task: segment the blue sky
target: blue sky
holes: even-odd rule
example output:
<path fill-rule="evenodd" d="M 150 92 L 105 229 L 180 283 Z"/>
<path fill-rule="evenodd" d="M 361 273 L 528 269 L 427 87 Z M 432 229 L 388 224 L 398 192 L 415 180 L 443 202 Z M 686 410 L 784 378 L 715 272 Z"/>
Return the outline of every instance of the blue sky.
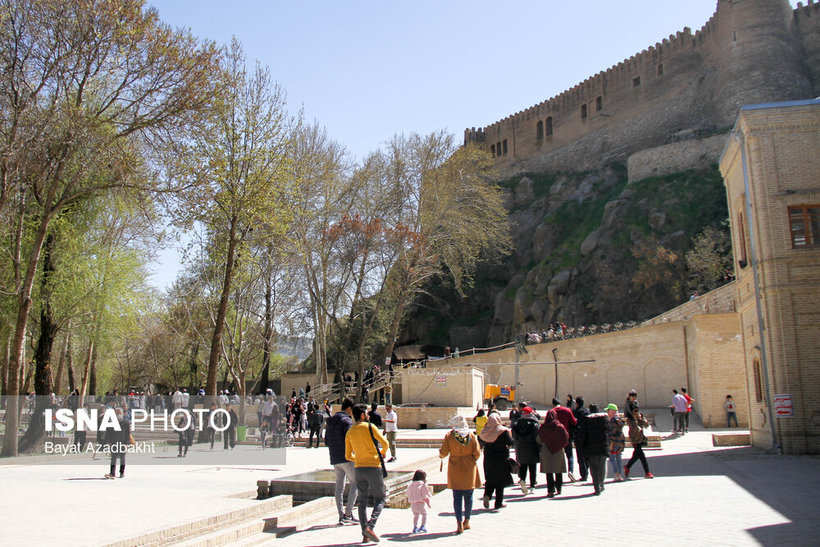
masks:
<path fill-rule="evenodd" d="M 430 0 L 347 0 L 148 0 L 163 20 L 175 27 L 189 27 L 194 34 L 226 45 L 234 34 L 243 44 L 249 61 L 257 60 L 270 67 L 273 77 L 286 92 L 291 110 L 303 108 L 308 121 L 317 121 L 358 160 L 398 133 L 426 133 L 443 129 L 455 135 L 460 143 L 465 128 L 485 126 L 551 97 L 688 26 L 695 32 L 714 14 L 717 0 L 540 1 Z M 152 282 L 162 288 L 173 282 L 175 254 L 166 252 Z"/>

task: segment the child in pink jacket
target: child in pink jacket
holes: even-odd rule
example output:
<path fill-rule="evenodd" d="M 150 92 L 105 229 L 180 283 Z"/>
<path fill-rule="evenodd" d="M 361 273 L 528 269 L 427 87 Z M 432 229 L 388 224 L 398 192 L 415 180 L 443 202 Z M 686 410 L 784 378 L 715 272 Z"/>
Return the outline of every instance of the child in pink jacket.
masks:
<path fill-rule="evenodd" d="M 426 473 L 422 470 L 417 470 L 414 475 L 412 481 L 408 486 L 406 492 L 406 496 L 411 505 L 414 523 L 413 534 L 427 532 L 426 523 L 428 509 L 431 505 L 431 500 L 432 496 L 426 482 Z M 418 526 L 419 517 L 422 522 Z"/>

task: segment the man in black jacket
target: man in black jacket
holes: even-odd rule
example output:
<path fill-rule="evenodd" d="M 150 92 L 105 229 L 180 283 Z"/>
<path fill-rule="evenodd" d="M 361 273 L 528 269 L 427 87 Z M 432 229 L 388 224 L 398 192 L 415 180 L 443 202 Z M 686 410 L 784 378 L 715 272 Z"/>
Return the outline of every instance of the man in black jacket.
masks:
<path fill-rule="evenodd" d="M 589 407 L 589 415 L 585 416 L 580 428 L 578 440 L 582 448 L 582 452 L 587 461 L 592 479 L 595 495 L 599 495 L 604 489 L 604 483 L 606 476 L 606 462 L 609 450 L 608 442 L 609 416 L 605 413 L 599 413 L 596 405 L 592 403 Z"/>
<path fill-rule="evenodd" d="M 307 418 L 309 431 L 309 440 L 307 448 L 312 448 L 314 435 L 316 438 L 316 448 L 319 448 L 319 444 L 321 439 L 321 430 L 324 419 L 321 411 L 317 405 L 311 404 L 308 408 L 308 414 Z"/>
<path fill-rule="evenodd" d="M 131 431 L 130 424 L 125 418 L 122 409 L 116 408 L 116 416 L 120 431 L 110 427 L 105 430 L 103 443 L 109 448 L 111 454 L 110 467 L 110 472 L 104 476 L 108 479 L 115 479 L 115 474 L 117 460 L 120 460 L 119 477 L 123 479 L 125 470 L 126 458 L 126 452 L 130 443 L 130 436 Z"/>
<path fill-rule="evenodd" d="M 581 482 L 586 482 L 588 475 L 588 466 L 582 450 L 581 444 L 578 439 L 579 432 L 582 425 L 582 421 L 589 413 L 588 409 L 584 407 L 584 401 L 583 397 L 579 396 L 575 398 L 575 407 L 572 411 L 577 421 L 577 425 L 572 435 L 575 446 L 576 457 L 578 464 Z"/>
<path fill-rule="evenodd" d="M 354 524 L 358 522 L 353 516 L 352 510 L 356 503 L 358 492 L 355 477 L 355 463 L 347 460 L 345 456 L 345 437 L 348 430 L 353 425 L 352 414 L 353 401 L 346 397 L 342 402 L 341 410 L 327 420 L 325 435 L 325 444 L 329 449 L 331 465 L 334 467 L 336 480 L 335 487 L 335 497 L 339 520 L 339 525 Z M 343 510 L 343 499 L 346 477 L 349 484 L 349 491 L 346 505 Z"/>
<path fill-rule="evenodd" d="M 368 414 L 368 421 L 378 428 L 381 429 L 383 425 L 383 420 L 381 415 L 377 411 L 378 405 L 376 402 L 372 402 L 370 411 Z"/>
<path fill-rule="evenodd" d="M 239 420 L 238 416 L 230 404 L 225 405 L 225 409 L 229 415 L 225 418 L 228 422 L 222 425 L 228 427 L 223 432 L 223 446 L 224 450 L 228 450 L 229 446 L 232 451 L 236 443 L 236 437 L 237 427 L 239 424 Z"/>

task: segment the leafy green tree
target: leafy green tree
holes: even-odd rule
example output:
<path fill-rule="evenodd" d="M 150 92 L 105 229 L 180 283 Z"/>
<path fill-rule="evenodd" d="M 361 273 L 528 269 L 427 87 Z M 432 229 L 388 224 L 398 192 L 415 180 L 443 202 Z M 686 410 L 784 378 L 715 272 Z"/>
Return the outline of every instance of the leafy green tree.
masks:
<path fill-rule="evenodd" d="M 334 225 L 353 211 L 356 203 L 361 194 L 354 178 L 350 177 L 344 149 L 327 135 L 317 124 L 300 128 L 295 144 L 294 161 L 294 172 L 297 189 L 295 196 L 295 216 L 289 235 L 293 252 L 299 256 L 304 272 L 306 307 L 310 312 L 310 322 L 314 335 L 313 361 L 316 367 L 316 384 L 328 384 L 328 345 L 332 326 L 346 303 L 345 298 L 351 272 L 352 262 L 339 262 L 330 231 Z"/>
<path fill-rule="evenodd" d="M 23 351 L 32 303 L 32 295 L 44 245 L 52 222 L 72 202 L 123 187 L 154 188 L 154 180 L 137 159 L 152 142 L 189 122 L 196 112 L 206 109 L 215 89 L 211 79 L 219 53 L 209 44 L 202 45 L 187 32 L 174 30 L 160 23 L 155 10 L 146 9 L 142 0 L 11 0 L 0 5 L 0 53 L 4 69 L 0 74 L 0 212 L 5 226 L 30 227 L 30 236 L 17 239 L 12 257 L 16 314 L 10 361 L 8 393 L 18 394 Z M 2 455 L 17 455 L 17 435 L 5 435 Z M 7 431 L 17 431 L 16 399 L 7 413 Z"/>
<path fill-rule="evenodd" d="M 391 356 L 405 310 L 424 289 L 425 284 L 438 276 L 450 278 L 458 292 L 472 284 L 476 266 L 480 260 L 493 258 L 509 253 L 511 242 L 507 213 L 503 206 L 501 191 L 492 181 L 492 158 L 485 152 L 473 146 L 456 147 L 453 137 L 443 132 L 426 135 L 397 136 L 389 143 L 385 153 L 389 176 L 387 183 L 399 205 L 391 225 L 406 231 L 401 252 L 396 264 L 390 271 L 387 287 L 394 295 L 395 306 L 384 352 L 385 359 Z"/>
<path fill-rule="evenodd" d="M 174 149 L 172 176 L 189 188 L 182 193 L 178 216 L 181 225 L 186 227 L 201 226 L 206 235 L 209 263 L 221 270 L 220 294 L 213 324 L 205 389 L 208 396 L 216 396 L 217 375 L 223 352 L 223 337 L 235 276 L 240 270 L 242 257 L 250 257 L 249 240 L 263 233 L 271 237 L 283 233 L 290 219 L 291 152 L 296 121 L 286 112 L 284 91 L 272 82 L 268 69 L 259 65 L 250 73 L 245 65 L 245 58 L 240 44 L 235 39 L 228 50 L 218 76 L 222 79 L 222 91 L 210 117 L 184 142 Z"/>
<path fill-rule="evenodd" d="M 732 251 L 727 221 L 719 228 L 708 226 L 693 239 L 693 246 L 685 255 L 688 277 L 687 284 L 690 291 L 697 292 L 707 292 L 716 288 L 726 282 L 728 274 L 732 272 L 733 264 Z"/>

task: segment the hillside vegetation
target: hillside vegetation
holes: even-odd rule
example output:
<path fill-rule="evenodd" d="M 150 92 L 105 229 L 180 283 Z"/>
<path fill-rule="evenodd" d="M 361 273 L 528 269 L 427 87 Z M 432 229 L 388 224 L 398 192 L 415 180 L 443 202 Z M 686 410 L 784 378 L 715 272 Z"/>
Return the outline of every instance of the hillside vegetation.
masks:
<path fill-rule="evenodd" d="M 444 282 L 429 286 L 429 295 L 413 310 L 405 325 L 406 341 L 454 345 L 462 348 L 491 345 L 510 340 L 514 333 L 543 328 L 557 320 L 571 326 L 644 320 L 684 302 L 692 292 L 712 289 L 723 283 L 721 267 L 730 265 L 725 191 L 717 166 L 650 178 L 628 184 L 626 169 L 618 163 L 601 170 L 575 173 L 529 173 L 498 182 L 506 190 L 506 204 L 512 223 L 514 251 L 503 263 L 483 264 L 472 290 L 463 298 Z M 718 270 L 705 268 L 703 254 L 692 252 L 697 241 L 700 248 L 713 249 Z"/>

